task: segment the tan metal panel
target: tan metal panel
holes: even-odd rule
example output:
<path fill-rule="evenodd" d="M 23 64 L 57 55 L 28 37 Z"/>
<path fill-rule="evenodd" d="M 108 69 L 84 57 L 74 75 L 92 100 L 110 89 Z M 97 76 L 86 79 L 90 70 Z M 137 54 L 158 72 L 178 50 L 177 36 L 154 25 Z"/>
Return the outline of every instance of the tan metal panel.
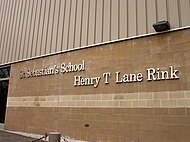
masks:
<path fill-rule="evenodd" d="M 29 1 L 31 0 L 26 0 L 25 10 L 23 18 L 24 18 L 23 21 L 24 19 L 23 23 L 23 27 L 22 31 L 23 29 L 22 34 L 21 42 L 20 46 L 19 59 L 23 59 L 24 48 L 27 48 L 24 46 L 25 40 L 26 42 L 26 38 L 27 24 L 28 19 L 29 7 Z"/>
<path fill-rule="evenodd" d="M 89 16 L 88 18 L 89 10 L 89 0 L 85 0 L 84 2 L 83 0 L 83 9 L 82 18 L 82 22 L 81 37 L 81 46 L 86 46 L 87 45 L 88 33 L 88 22 Z"/>
<path fill-rule="evenodd" d="M 129 38 L 131 36 L 136 36 L 137 33 L 136 28 L 137 30 L 137 25 L 136 21 L 137 23 L 136 18 L 136 1 L 134 0 L 128 0 L 128 34 Z"/>
<path fill-rule="evenodd" d="M 147 23 L 148 33 L 152 33 L 155 32 L 152 26 L 154 22 L 155 24 L 156 20 L 156 5 L 155 0 L 147 0 Z"/>
<path fill-rule="evenodd" d="M 179 26 L 179 17 L 178 4 L 178 0 L 168 0 L 168 17 L 170 24 L 170 25 L 172 29 L 180 27 Z"/>
<path fill-rule="evenodd" d="M 110 26 L 111 22 L 110 24 L 111 20 L 110 21 L 111 17 L 111 4 L 110 0 L 104 0 L 104 14 L 103 18 L 104 16 L 103 23 L 103 40 L 104 42 L 109 41 L 111 37 L 109 36 L 111 36 L 110 34 L 110 30 L 111 26 L 110 28 L 111 24 Z"/>
<path fill-rule="evenodd" d="M 9 54 L 8 57 L 9 55 L 8 61 L 10 62 L 15 60 L 12 59 L 15 48 L 14 39 L 15 41 L 16 30 L 17 16 L 18 11 L 19 7 L 19 1 L 17 0 L 15 1 L 15 5 L 14 8 L 15 6 L 14 14 L 12 31 L 10 42 L 10 48 L 9 46 L 10 50 Z"/>
<path fill-rule="evenodd" d="M 10 25 L 9 27 L 10 29 L 9 33 L 6 48 L 7 46 L 7 51 L 5 57 L 5 62 L 9 62 L 9 58 L 12 47 L 11 49 L 10 45 L 11 41 L 11 37 L 13 33 L 13 29 L 12 31 L 13 27 L 13 22 L 15 18 L 14 14 L 15 16 L 15 10 L 16 0 L 13 0 L 12 10 L 11 14 Z"/>
<path fill-rule="evenodd" d="M 1 35 L 0 42 L 0 54 L 1 52 L 0 58 L 0 62 L 4 63 L 3 62 L 3 55 L 2 54 L 4 49 L 3 45 L 5 34 L 5 29 L 7 16 L 8 8 L 9 1 L 8 0 L 5 2 L 5 6 L 3 12 L 3 17 L 0 31 Z"/>
<path fill-rule="evenodd" d="M 119 38 L 126 38 L 128 35 L 128 29 L 127 31 L 128 23 L 127 19 L 128 13 L 128 11 L 127 0 L 120 0 L 120 7 L 119 11 L 120 9 L 119 14 L 119 18 L 120 16 L 119 21 Z"/>
<path fill-rule="evenodd" d="M 36 56 L 39 56 L 41 53 L 41 46 L 42 42 L 43 28 L 44 16 L 45 18 L 44 14 L 45 16 L 45 1 L 47 0 L 39 0 L 41 1 L 40 4 L 41 9 L 40 7 L 39 19 L 38 32 L 36 45 L 35 49 L 36 47 Z"/>
<path fill-rule="evenodd" d="M 146 34 L 147 31 L 146 26 L 146 20 L 147 22 L 146 17 L 147 19 L 146 14 L 146 5 L 145 0 L 137 0 L 137 34 L 139 35 Z"/>
<path fill-rule="evenodd" d="M 53 23 L 52 34 L 52 42 L 51 49 L 51 53 L 53 53 L 57 51 L 57 40 L 58 26 L 59 20 L 60 6 L 60 0 L 55 0 L 55 5 L 54 12 L 55 10 Z"/>
<path fill-rule="evenodd" d="M 77 7 L 76 11 L 77 9 L 76 14 L 76 23 L 75 36 L 75 40 L 74 47 L 80 47 L 81 41 L 81 29 L 82 15 L 82 8 L 83 0 L 77 0 Z"/>
<path fill-rule="evenodd" d="M 16 16 L 16 24 L 15 22 L 16 26 L 15 29 L 16 27 L 15 32 L 13 38 L 14 40 L 12 48 L 14 49 L 13 52 L 12 59 L 13 61 L 17 60 L 17 49 L 18 37 L 20 29 L 20 25 L 21 17 L 20 19 L 21 15 L 22 4 L 22 0 L 17 0 L 19 1 L 18 10 Z"/>
<path fill-rule="evenodd" d="M 103 1 L 101 0 L 97 0 L 96 16 L 96 23 L 95 34 L 96 32 L 95 37 L 95 43 L 101 43 L 102 41 L 102 32 L 103 28 L 102 30 L 103 16 Z"/>
<path fill-rule="evenodd" d="M 22 0 L 21 3 L 21 10 L 20 14 L 21 14 L 19 21 L 19 28 L 17 37 L 16 52 L 15 52 L 16 54 L 15 57 L 17 61 L 19 58 L 20 51 L 21 41 L 23 33 L 23 26 L 24 16 L 26 8 L 25 9 L 26 0 Z"/>
<path fill-rule="evenodd" d="M 95 28 L 96 18 L 95 20 L 96 16 L 96 13 L 95 15 L 96 9 L 95 11 L 96 7 L 96 0 L 89 0 L 90 4 L 89 9 L 90 7 L 89 14 L 89 19 L 88 34 L 88 45 L 94 44 L 95 42 Z"/>
<path fill-rule="evenodd" d="M 46 52 L 44 53 L 49 54 L 51 51 L 52 46 L 51 48 L 52 45 L 52 36 L 53 26 L 54 14 L 54 10 L 55 6 L 54 8 L 55 2 L 55 0 L 50 0 L 49 11 L 48 25 L 47 34 Z"/>
<path fill-rule="evenodd" d="M 62 49 L 62 37 L 64 30 L 63 32 L 64 28 L 65 15 L 65 11 L 66 7 L 65 6 L 66 0 L 61 0 L 60 3 L 60 7 L 59 22 L 58 28 L 57 43 L 57 51 L 61 51 Z"/>
<path fill-rule="evenodd" d="M 180 24 L 181 27 L 185 26 L 189 26 L 190 24 L 190 1 L 188 0 L 179 0 L 180 12 L 180 20 L 181 26 Z"/>
<path fill-rule="evenodd" d="M 62 48 L 63 50 L 67 50 L 68 46 L 68 42 L 69 28 L 70 20 L 71 6 L 71 0 L 67 1 L 69 0 L 66 0 L 66 5 L 65 14 L 64 25 L 63 29 L 64 28 L 62 39 L 63 40 L 62 43 L 63 41 Z"/>
<path fill-rule="evenodd" d="M 74 37 L 75 39 L 75 28 L 76 14 L 76 8 L 77 0 L 71 0 L 71 7 L 70 20 L 69 29 L 68 36 L 69 34 L 68 39 L 68 49 L 73 49 L 75 40 Z"/>
<path fill-rule="evenodd" d="M 167 11 L 166 0 L 157 0 L 157 21 L 167 20 Z"/>
<path fill-rule="evenodd" d="M 32 57 L 36 56 L 36 52 L 37 48 L 36 50 L 37 46 L 36 47 L 37 43 L 39 30 L 39 22 L 40 18 L 39 20 L 40 16 L 41 2 L 41 0 L 37 0 L 37 4 L 35 12 L 35 16 L 34 29 L 33 39 L 32 46 L 32 52 L 31 50 L 32 54 L 31 52 L 32 56 Z"/>
<path fill-rule="evenodd" d="M 45 0 L 45 11 L 43 19 L 44 18 L 43 24 L 42 35 L 41 51 L 41 53 L 40 51 L 41 55 L 44 55 L 46 52 L 46 47 L 47 35 L 48 21 L 49 12 L 50 8 L 49 10 L 50 3 L 50 0 Z"/>
<path fill-rule="evenodd" d="M 111 0 L 111 40 L 115 40 L 119 38 L 119 0 Z"/>
<path fill-rule="evenodd" d="M 8 38 L 10 34 L 10 27 L 9 29 L 10 26 L 11 16 L 13 8 L 13 4 L 14 4 L 12 0 L 11 1 L 9 0 L 10 1 L 8 10 L 7 19 L 7 23 L 5 29 L 6 27 L 6 32 L 5 30 L 6 33 L 4 39 L 3 48 L 4 46 L 4 52 L 2 53 L 3 59 L 2 61 L 5 63 L 7 62 L 6 54 L 7 54 L 9 47 L 8 49 L 7 44 Z"/>

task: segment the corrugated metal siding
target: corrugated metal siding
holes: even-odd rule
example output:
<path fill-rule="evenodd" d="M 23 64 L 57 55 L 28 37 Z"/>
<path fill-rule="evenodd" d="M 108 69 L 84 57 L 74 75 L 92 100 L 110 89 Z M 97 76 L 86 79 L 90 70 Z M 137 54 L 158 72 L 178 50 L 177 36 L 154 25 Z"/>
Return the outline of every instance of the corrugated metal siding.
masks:
<path fill-rule="evenodd" d="M 71 49 L 103 42 L 145 34 L 151 33 L 155 32 L 151 25 L 160 20 L 169 20 L 172 29 L 186 26 L 190 26 L 190 0 L 0 0 L 0 64 L 6 63 L 38 56 Z"/>

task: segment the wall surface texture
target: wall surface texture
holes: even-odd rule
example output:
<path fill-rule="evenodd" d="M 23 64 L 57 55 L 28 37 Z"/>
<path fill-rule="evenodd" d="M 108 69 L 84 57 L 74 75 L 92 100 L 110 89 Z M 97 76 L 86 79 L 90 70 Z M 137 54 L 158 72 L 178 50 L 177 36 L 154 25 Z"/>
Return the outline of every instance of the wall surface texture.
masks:
<path fill-rule="evenodd" d="M 55 55 L 12 64 L 7 107 L 5 129 L 17 131 L 29 132 L 42 134 L 46 132 L 59 131 L 66 137 L 85 140 L 108 142 L 179 142 L 189 142 L 190 124 L 190 33 L 190 29 L 178 31 L 117 42 L 63 53 Z M 77 71 L 72 71 L 71 65 L 79 65 L 73 68 Z M 130 74 L 135 75 L 130 79 Z M 107 73 L 107 81 L 104 73 Z M 64 72 L 65 69 L 71 72 Z"/>
<path fill-rule="evenodd" d="M 147 34 L 155 32 L 151 25 L 157 21 L 164 20 L 168 20 L 172 29 L 190 26 L 190 0 L 0 0 L 0 65 L 9 63 L 15 61 L 67 50 L 99 43 L 130 37 Z"/>

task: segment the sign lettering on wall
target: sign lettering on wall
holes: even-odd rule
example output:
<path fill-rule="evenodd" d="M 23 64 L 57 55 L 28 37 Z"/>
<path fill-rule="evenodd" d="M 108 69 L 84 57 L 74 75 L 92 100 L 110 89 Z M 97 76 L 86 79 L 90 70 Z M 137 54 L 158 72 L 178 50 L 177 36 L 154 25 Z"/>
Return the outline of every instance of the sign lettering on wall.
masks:
<path fill-rule="evenodd" d="M 110 78 L 114 77 L 115 83 L 118 84 L 124 83 L 141 82 L 144 80 L 149 81 L 155 81 L 168 80 L 179 79 L 178 72 L 180 72 L 173 67 L 174 66 L 169 66 L 167 70 L 162 70 L 159 68 L 147 68 L 146 71 L 147 72 L 146 77 L 141 72 L 137 73 L 123 73 L 119 71 L 113 73 L 111 72 L 106 72 L 102 73 L 102 76 L 98 76 L 84 77 L 82 75 L 74 76 L 73 79 L 73 84 L 75 87 L 80 86 L 89 86 L 98 87 L 99 84 L 101 80 L 106 84 L 110 84 Z M 46 67 L 39 69 L 25 69 L 20 71 L 20 79 L 28 78 L 32 78 L 36 77 L 54 75 L 59 74 L 63 74 L 75 72 L 81 72 L 85 71 L 85 62 L 83 59 L 80 64 L 74 64 L 70 62 L 68 64 L 64 63 L 63 62 L 60 66 L 56 65 L 52 66 L 54 67 Z"/>

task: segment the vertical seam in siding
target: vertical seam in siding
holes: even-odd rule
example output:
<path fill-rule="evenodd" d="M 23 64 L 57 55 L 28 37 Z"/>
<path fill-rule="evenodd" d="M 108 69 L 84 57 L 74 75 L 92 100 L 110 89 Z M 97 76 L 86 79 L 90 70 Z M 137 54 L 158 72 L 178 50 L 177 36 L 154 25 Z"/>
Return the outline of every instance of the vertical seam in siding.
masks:
<path fill-rule="evenodd" d="M 51 29 L 52 27 L 51 31 L 51 35 L 50 48 L 50 54 L 52 51 L 52 44 L 53 34 L 53 30 L 54 24 L 56 24 L 54 20 L 55 16 L 55 9 L 57 0 L 54 0 L 54 4 L 53 15 L 53 21 L 52 25 Z"/>
<path fill-rule="evenodd" d="M 76 16 L 76 9 L 77 5 L 75 4 L 77 4 L 77 0 L 72 0 L 72 2 L 70 10 L 70 18 L 69 29 L 68 44 L 68 49 L 73 49 L 74 47 L 74 43 L 75 29 L 75 24 L 76 18 L 75 20 Z"/>
<path fill-rule="evenodd" d="M 72 1 L 74 0 L 70 0 L 70 5 L 69 14 L 69 18 L 68 23 L 69 21 L 68 26 L 68 30 L 67 39 L 67 43 L 66 47 L 67 45 L 66 49 L 68 50 L 69 49 L 68 45 L 69 47 L 69 40 L 70 30 L 69 32 L 70 28 L 70 23 L 71 19 L 71 15 Z"/>
<path fill-rule="evenodd" d="M 127 10 L 126 19 L 127 27 L 126 25 L 127 32 L 126 36 L 127 34 L 127 38 L 129 35 L 129 31 L 128 33 L 129 29 L 129 22 L 128 24 L 129 18 L 128 19 L 129 15 L 129 11 L 128 4 L 128 0 L 126 2 L 126 8 L 127 8 L 126 12 Z"/>
<path fill-rule="evenodd" d="M 23 33 L 23 29 L 24 27 L 22 25 L 21 33 L 20 44 L 18 48 L 19 50 L 18 54 L 18 58 L 16 59 L 19 59 L 20 55 L 21 50 L 20 52 L 21 48 L 21 44 Z M 22 23 L 24 23 L 24 21 L 26 10 L 27 1 L 25 1 L 24 12 Z"/>
<path fill-rule="evenodd" d="M 19 2 L 16 0 L 15 5 L 14 19 L 13 24 L 14 27 L 13 30 L 14 31 L 12 35 L 11 36 L 12 41 L 10 45 L 11 46 L 13 46 L 9 48 L 12 48 L 11 53 L 10 52 L 11 56 L 9 58 L 11 62 L 12 60 L 12 59 L 14 52 L 13 54 L 14 48 L 15 35 L 16 33 L 15 32 L 16 28 L 17 18 L 16 17 L 18 13 L 18 8 L 19 10 L 18 6 L 19 8 Z"/>
<path fill-rule="evenodd" d="M 181 15 L 182 17 L 181 12 L 181 6 L 179 0 L 177 0 L 178 12 L 179 23 L 179 27 L 181 27 L 182 26 L 181 21 Z"/>
<path fill-rule="evenodd" d="M 32 0 L 32 4 L 31 17 L 30 17 L 32 21 L 32 13 L 34 5 L 34 0 Z M 26 49 L 27 49 L 26 53 L 26 57 L 28 57 L 28 53 L 29 43 L 29 39 L 28 42 Z M 30 35 L 32 23 L 30 20 L 29 34 Z M 29 38 L 28 36 L 27 38 Z"/>
<path fill-rule="evenodd" d="M 40 0 L 37 0 L 37 3 L 35 7 L 35 13 L 34 22 L 34 26 L 32 36 L 32 41 L 31 46 L 30 57 L 32 57 L 33 44 L 34 40 L 34 35 L 36 23 L 36 17 L 37 13 L 38 1 Z"/>
<path fill-rule="evenodd" d="M 103 38 L 104 30 L 103 24 L 104 26 L 104 0 L 103 0 L 102 9 L 102 33 L 101 42 L 103 42 Z"/>
<path fill-rule="evenodd" d="M 110 19 L 109 23 L 110 21 L 109 34 L 109 41 L 111 41 L 111 37 L 112 29 L 111 30 L 112 26 L 112 21 L 111 23 L 112 17 L 112 0 L 108 0 L 110 1 L 110 12 L 109 17 L 110 15 Z"/>
<path fill-rule="evenodd" d="M 1 11 L 1 15 L 2 15 L 0 18 L 3 19 L 4 19 L 5 15 L 5 13 L 4 15 L 5 9 L 7 7 L 3 6 L 7 4 L 5 2 L 8 0 L 4 0 L 2 6 L 3 7 Z M 1 42 L 3 37 L 2 34 L 0 34 L 0 53 L 2 53 L 2 49 Z M 4 20 L 1 20 L 0 23 L 0 33 L 3 33 L 2 32 L 2 27 L 4 23 Z M 0 63 L 2 63 L 1 57 L 3 56 L 0 56 Z"/>
<path fill-rule="evenodd" d="M 88 14 L 87 19 L 88 17 L 87 22 L 87 36 L 86 45 L 88 45 L 88 41 L 89 37 L 88 39 L 89 33 L 89 19 L 90 13 L 89 15 L 90 11 L 90 0 L 87 1 L 89 1 L 88 4 Z"/>
<path fill-rule="evenodd" d="M 82 4 L 81 13 L 81 28 L 80 26 L 81 30 L 80 29 L 81 33 L 80 31 L 80 38 L 79 45 L 81 48 L 82 35 L 82 30 L 83 16 L 83 6 L 84 8 L 83 4 L 84 6 L 84 1 L 82 0 Z"/>
<path fill-rule="evenodd" d="M 96 41 L 96 28 L 97 24 L 96 23 L 97 19 L 96 15 L 97 17 L 97 0 L 95 0 L 95 19 L 94 32 L 94 44 Z"/>
<path fill-rule="evenodd" d="M 100 41 L 102 44 L 103 40 L 103 32 L 104 26 L 103 28 L 104 20 L 104 4 L 105 6 L 104 0 L 103 0 L 102 5 L 101 9 L 102 7 L 102 20 L 101 18 L 102 22 L 101 25 L 102 23 L 101 28 L 101 37 Z"/>
<path fill-rule="evenodd" d="M 16 46 L 14 58 L 16 61 L 17 57 L 16 58 L 17 54 L 16 56 L 17 53 L 17 50 L 19 50 L 19 47 L 17 45 L 18 45 L 19 35 L 20 28 L 23 28 L 19 25 L 21 25 L 21 18 L 23 6 L 23 4 L 22 0 L 20 0 L 21 2 L 21 7 L 20 11 L 19 15 L 20 13 L 18 24 L 19 22 L 17 34 L 16 44 L 15 43 Z"/>
<path fill-rule="evenodd" d="M 37 33 L 38 31 L 37 36 L 37 38 L 35 50 L 35 57 L 37 54 L 37 49 L 38 39 L 39 33 L 40 21 L 41 17 L 42 5 L 42 0 L 40 0 L 40 9 L 39 18 L 38 23 L 39 21 L 38 26 Z M 39 48 L 41 48 L 40 46 Z"/>
<path fill-rule="evenodd" d="M 64 32 L 65 18 L 66 6 L 67 0 L 65 0 L 64 11 L 63 25 L 62 31 L 61 44 L 61 50 L 63 50 L 63 38 Z"/>
<path fill-rule="evenodd" d="M 51 3 L 52 0 L 50 0 L 48 14 L 48 19 L 47 26 L 46 35 L 45 48 L 45 52 L 43 53 L 48 54 L 46 53 L 47 51 L 47 41 L 49 30 L 48 26 L 49 28 L 49 19 L 50 15 Z"/>
<path fill-rule="evenodd" d="M 4 56 L 3 61 L 6 62 L 6 55 L 8 51 L 7 52 L 8 49 L 7 44 L 9 35 L 10 31 L 9 33 L 10 27 L 9 29 L 11 22 L 10 24 L 11 20 L 12 10 L 13 12 L 12 8 L 13 10 L 12 6 L 13 8 L 13 2 L 12 0 L 9 6 L 9 11 L 10 13 L 6 16 L 8 16 L 8 20 L 7 23 L 8 21 L 7 25 L 8 31 L 6 31 L 5 44 L 4 42 L 5 46 L 4 45 L 5 49 L 3 55 Z M 10 9 L 11 9 L 11 10 L 10 11 Z"/>
<path fill-rule="evenodd" d="M 26 39 L 27 27 L 29 24 L 28 20 L 29 22 L 29 11 L 31 2 L 30 4 L 30 1 L 32 0 L 29 0 L 29 3 L 27 15 L 26 28 L 24 39 L 23 47 L 23 51 L 22 58 L 24 58 L 24 53 L 25 49 L 29 48 L 27 47 L 25 47 Z M 27 52 L 26 53 L 27 55 Z"/>
<path fill-rule="evenodd" d="M 118 0 L 118 39 L 120 39 L 120 0 Z"/>
<path fill-rule="evenodd" d="M 166 0 L 166 9 L 167 15 L 167 19 L 170 23 L 169 10 L 169 4 L 168 0 Z"/>
<path fill-rule="evenodd" d="M 16 4 L 16 0 L 14 0 L 13 4 L 14 2 L 13 6 L 14 5 L 12 9 L 13 9 L 12 12 L 11 24 L 10 28 L 10 32 L 9 41 L 7 46 L 8 50 L 6 60 L 9 61 L 10 49 L 11 49 L 10 45 L 12 38 L 11 39 L 12 35 L 13 25 L 14 27 L 13 23 L 15 18 L 15 10 Z"/>
<path fill-rule="evenodd" d="M 74 27 L 73 40 L 73 45 L 72 45 L 74 49 L 75 43 L 75 39 L 76 29 L 76 25 L 77 13 L 78 1 L 76 0 L 76 4 L 75 15 L 75 21 L 74 19 L 75 23 L 74 21 Z"/>
<path fill-rule="evenodd" d="M 145 23 L 146 21 L 146 35 L 148 32 L 148 17 L 147 4 L 147 0 L 145 0 L 145 12 L 146 18 Z"/>
<path fill-rule="evenodd" d="M 3 53 L 4 48 L 2 44 L 3 42 L 4 36 L 3 32 L 4 34 L 3 30 L 4 32 L 5 27 L 4 27 L 6 23 L 5 21 L 7 20 L 5 20 L 6 16 L 8 7 L 8 0 L 6 0 L 7 2 L 6 3 L 5 10 L 3 16 L 4 14 L 3 19 L 3 24 L 1 28 L 2 29 L 1 32 L 2 37 L 1 38 L 0 44 L 1 52 L 0 53 Z M 3 56 L 1 56 L 0 60 L 1 58 L 1 62 L 2 62 Z"/>
<path fill-rule="evenodd" d="M 18 41 L 14 41 L 17 40 L 17 39 L 15 35 L 18 33 L 16 33 L 17 29 L 16 31 L 17 26 L 16 26 L 19 21 L 17 17 L 19 13 L 20 3 L 21 0 L 19 0 L 18 4 L 16 17 L 15 28 L 13 39 L 13 44 L 13 48 L 12 46 L 14 53 L 13 51 L 11 58 L 13 62 L 14 58 L 12 58 L 16 56 L 12 56 L 16 54 L 16 45 L 18 44 L 14 44 L 14 43 Z M 19 27 L 18 26 L 18 28 L 19 28 Z M 18 38 L 18 35 L 17 36 Z"/>
<path fill-rule="evenodd" d="M 157 8 L 158 3 L 157 0 L 155 0 L 155 9 L 156 13 L 155 11 L 156 15 L 156 23 L 158 20 L 158 6 Z"/>
<path fill-rule="evenodd" d="M 44 8 L 45 6 L 44 11 L 43 19 L 42 30 L 41 38 L 40 49 L 40 56 L 42 53 L 42 44 L 43 40 L 41 39 L 43 39 L 44 25 L 45 17 L 47 4 L 47 0 L 45 0 L 45 4 Z"/>
<path fill-rule="evenodd" d="M 5 27 L 3 25 L 2 32 L 0 32 L 2 36 L 1 39 L 2 39 L 0 43 L 1 53 L 0 51 L 1 55 L 0 53 L 0 59 L 3 64 L 4 62 L 3 58 L 4 60 L 4 53 L 2 53 L 6 50 L 4 46 L 4 43 L 6 32 L 7 18 L 8 20 L 7 16 L 8 18 L 9 8 L 9 2 L 11 1 L 7 0 L 7 4 L 8 3 L 6 7 L 7 7 L 7 8 L 4 14 L 4 18 L 6 15 L 6 21 L 5 19 L 2 21 L 6 22 L 4 23 Z"/>
<path fill-rule="evenodd" d="M 0 19 L 2 19 L 3 14 L 2 15 L 3 12 L 4 0 L 1 1 L 0 10 Z M 0 28 L 1 30 L 1 26 L 2 20 L 0 22 Z M 0 35 L 0 39 L 1 41 L 1 37 Z"/>
<path fill-rule="evenodd" d="M 0 6 L 0 19 L 2 16 L 3 7 L 2 9 L 3 5 L 4 7 L 4 0 L 2 0 Z M 1 26 L 1 20 L 0 22 L 0 28 Z"/>
<path fill-rule="evenodd" d="M 138 13 L 137 0 L 135 0 L 135 4 L 136 14 L 136 34 L 134 35 L 138 35 L 138 30 L 139 32 L 138 25 Z"/>
<path fill-rule="evenodd" d="M 57 28 L 56 41 L 55 48 L 55 52 L 57 52 L 57 46 L 58 34 L 59 30 L 58 32 L 59 29 L 59 26 L 60 22 L 59 24 L 60 18 L 60 12 L 61 4 L 61 0 L 59 0 L 59 5 L 58 18 Z"/>

